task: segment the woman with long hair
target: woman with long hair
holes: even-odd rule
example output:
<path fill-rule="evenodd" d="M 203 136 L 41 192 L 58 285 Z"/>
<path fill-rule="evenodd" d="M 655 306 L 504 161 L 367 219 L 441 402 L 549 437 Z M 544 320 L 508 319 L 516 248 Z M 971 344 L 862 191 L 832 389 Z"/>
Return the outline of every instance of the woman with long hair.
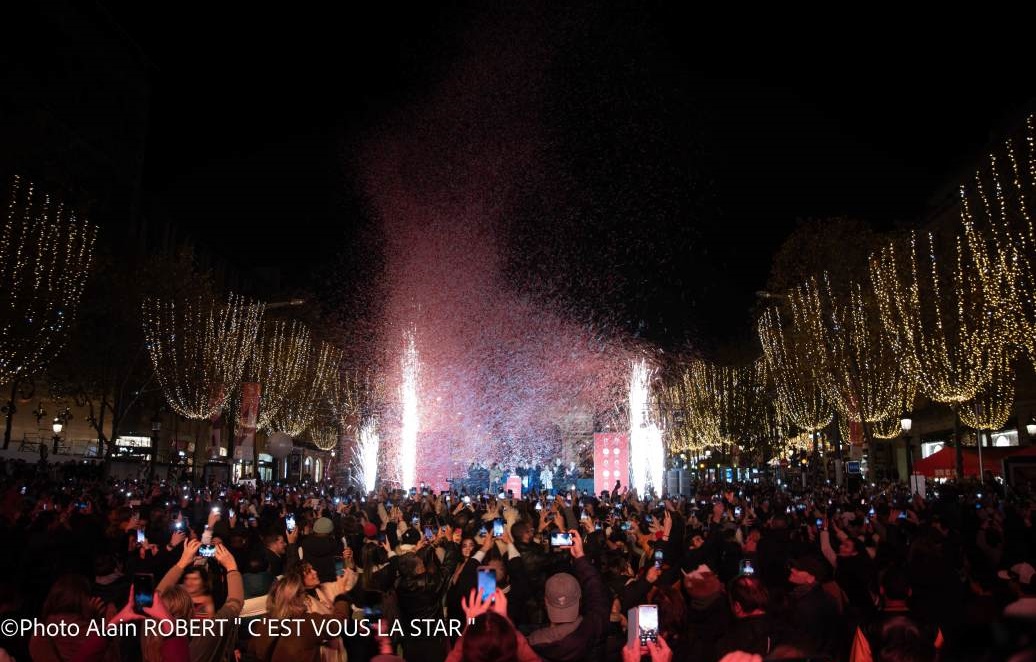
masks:
<path fill-rule="evenodd" d="M 128 623 L 149 619 L 168 622 L 153 629 L 162 632 L 170 632 L 169 637 L 147 634 L 148 628 L 141 629 L 141 650 L 143 662 L 192 662 L 188 637 L 176 635 L 173 621 L 191 617 L 193 606 L 190 596 L 180 587 L 173 587 L 167 595 L 159 595 L 156 591 L 151 607 L 137 605 L 132 588 L 126 605 L 107 622 L 108 626 L 120 627 Z M 109 638 L 95 631 L 80 637 L 80 645 L 73 658 L 74 662 L 104 662 L 110 658 L 107 654 L 110 644 Z"/>
<path fill-rule="evenodd" d="M 461 539 L 459 549 L 460 558 L 456 568 L 452 574 L 446 594 L 447 617 L 451 619 L 462 619 L 464 615 L 461 605 L 464 598 L 477 583 L 477 569 L 494 545 L 492 536 L 486 536 L 484 543 L 480 548 L 474 538 L 465 536 Z"/>
<path fill-rule="evenodd" d="M 201 545 L 200 541 L 192 540 L 184 542 L 184 550 L 180 559 L 166 574 L 156 588 L 156 593 L 164 596 L 170 593 L 175 603 L 171 613 L 181 613 L 183 595 L 172 590 L 179 587 L 189 596 L 192 605 L 190 616 L 194 618 L 211 618 L 231 622 L 240 615 L 244 602 L 243 581 L 234 556 L 222 545 L 215 545 L 214 558 L 226 576 L 227 598 L 218 609 L 214 605 L 208 575 L 200 571 L 194 563 Z M 210 635 L 204 634 L 190 638 L 190 656 L 195 662 L 222 658 L 230 647 L 236 635 L 236 629 L 226 627 L 222 632 Z"/>
<path fill-rule="evenodd" d="M 177 620 L 185 620 L 193 617 L 194 605 L 190 594 L 180 585 L 171 587 L 156 597 L 162 604 L 172 619 Z M 167 642 L 167 638 L 156 635 L 142 635 L 141 645 L 143 662 L 165 662 L 168 658 L 168 652 L 163 650 Z"/>
<path fill-rule="evenodd" d="M 330 614 L 318 614 L 310 611 L 311 602 L 307 587 L 306 573 L 292 570 L 273 583 L 267 598 L 267 627 L 260 626 L 258 635 L 252 638 L 249 644 L 252 652 L 259 659 L 269 662 L 321 662 L 324 645 L 334 640 L 329 629 L 321 626 L 337 617 Z M 300 628 L 291 637 L 279 636 L 282 632 L 269 630 L 268 623 L 287 619 L 301 619 Z M 345 582 L 339 579 L 339 584 L 344 594 Z"/>
<path fill-rule="evenodd" d="M 389 562 L 393 554 L 387 548 L 387 543 L 384 545 L 371 542 L 363 544 L 361 555 L 361 568 L 358 586 L 366 591 L 372 591 L 387 592 L 392 586 L 395 580 L 395 569 Z"/>
<path fill-rule="evenodd" d="M 302 583 L 305 589 L 307 602 L 307 613 L 330 614 L 334 612 L 335 597 L 344 592 L 341 587 L 346 586 L 350 587 L 351 579 L 340 580 L 333 582 L 321 582 L 317 569 L 308 562 L 301 561 L 284 575 Z"/>

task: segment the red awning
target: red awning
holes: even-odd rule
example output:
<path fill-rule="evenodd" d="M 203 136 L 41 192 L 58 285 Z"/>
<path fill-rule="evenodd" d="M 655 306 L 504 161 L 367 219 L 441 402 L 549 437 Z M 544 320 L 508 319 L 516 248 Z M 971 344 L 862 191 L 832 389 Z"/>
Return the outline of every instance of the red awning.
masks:
<path fill-rule="evenodd" d="M 922 474 L 929 478 L 954 478 L 956 474 L 956 449 L 951 447 L 944 447 L 943 449 L 924 459 L 914 463 L 913 469 L 915 473 Z M 1028 449 L 1008 448 L 982 448 L 983 469 L 997 475 L 1002 475 L 1002 466 L 1001 461 L 1006 457 Z M 979 476 L 979 462 L 977 448 L 964 448 L 963 453 L 965 477 Z"/>

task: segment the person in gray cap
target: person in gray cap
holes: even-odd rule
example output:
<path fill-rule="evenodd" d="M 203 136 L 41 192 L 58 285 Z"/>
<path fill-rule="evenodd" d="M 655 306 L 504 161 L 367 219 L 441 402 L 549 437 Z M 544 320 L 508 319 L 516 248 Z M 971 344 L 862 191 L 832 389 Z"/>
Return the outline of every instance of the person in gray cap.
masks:
<path fill-rule="evenodd" d="M 545 584 L 545 607 L 549 625 L 534 632 L 527 638 L 535 652 L 549 662 L 571 662 L 602 659 L 604 641 L 609 623 L 611 602 L 608 590 L 601 576 L 585 556 L 582 541 L 577 530 L 571 530 L 573 545 L 569 549 L 572 559 L 572 573 L 558 573 L 548 578 Z"/>
<path fill-rule="evenodd" d="M 322 517 L 317 519 L 313 526 L 313 533 L 305 537 L 301 544 L 303 553 L 301 557 L 316 569 L 321 583 L 332 582 L 338 580 L 335 565 L 336 558 L 341 558 L 343 546 L 339 540 L 335 539 L 333 522 L 328 518 Z"/>

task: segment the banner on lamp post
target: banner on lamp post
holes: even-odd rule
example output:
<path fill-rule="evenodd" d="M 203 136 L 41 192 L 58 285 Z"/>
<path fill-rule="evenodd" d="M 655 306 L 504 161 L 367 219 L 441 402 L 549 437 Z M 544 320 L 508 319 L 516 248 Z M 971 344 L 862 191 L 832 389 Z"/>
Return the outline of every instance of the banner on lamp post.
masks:
<path fill-rule="evenodd" d="M 238 418 L 238 429 L 235 439 L 235 448 L 234 455 L 235 459 L 248 460 L 252 459 L 261 393 L 261 384 L 254 382 L 244 382 L 241 389 L 241 400 Z"/>
<path fill-rule="evenodd" d="M 210 392 L 209 407 L 216 410 L 209 417 L 211 427 L 210 444 L 210 456 L 214 457 L 218 455 L 217 449 L 221 446 L 221 437 L 222 407 L 225 401 L 225 391 L 223 385 L 220 384 L 213 387 Z"/>
<path fill-rule="evenodd" d="M 864 439 L 863 426 L 862 422 L 856 421 L 849 421 L 848 424 L 849 438 L 850 436 L 849 443 L 853 446 L 858 446 L 862 447 L 864 444 Z"/>

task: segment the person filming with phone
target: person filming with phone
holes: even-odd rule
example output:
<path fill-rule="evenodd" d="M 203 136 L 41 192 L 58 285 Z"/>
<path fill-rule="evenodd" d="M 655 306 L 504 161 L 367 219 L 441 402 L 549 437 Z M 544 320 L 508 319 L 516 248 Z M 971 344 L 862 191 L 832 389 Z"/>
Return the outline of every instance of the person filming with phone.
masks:
<path fill-rule="evenodd" d="M 218 609 L 214 609 L 213 599 L 205 573 L 194 562 L 205 550 L 199 540 L 186 541 L 181 559 L 169 570 L 156 587 L 156 593 L 164 594 L 184 579 L 183 585 L 194 604 L 194 617 L 232 620 L 240 615 L 244 600 L 244 590 L 241 574 L 232 553 L 221 544 L 215 546 L 211 554 L 225 574 L 227 598 Z M 233 632 L 227 631 L 222 635 L 200 636 L 191 638 L 189 645 L 192 661 L 197 662 L 221 659 L 221 655 L 226 654 Z"/>
<path fill-rule="evenodd" d="M 298 560 L 297 544 L 298 538 L 298 528 L 293 527 L 285 532 L 274 531 L 261 536 L 265 548 L 264 553 L 270 573 L 275 577 L 283 574 L 291 568 Z"/>
<path fill-rule="evenodd" d="M 565 533 L 553 533 L 551 539 L 551 547 L 558 550 L 568 550 L 572 560 L 571 573 L 557 573 L 546 580 L 544 591 L 544 603 L 549 625 L 531 633 L 528 639 L 535 652 L 549 662 L 568 662 L 603 659 L 604 642 L 610 621 L 611 597 L 602 577 L 586 556 L 578 530 L 572 529 Z"/>

